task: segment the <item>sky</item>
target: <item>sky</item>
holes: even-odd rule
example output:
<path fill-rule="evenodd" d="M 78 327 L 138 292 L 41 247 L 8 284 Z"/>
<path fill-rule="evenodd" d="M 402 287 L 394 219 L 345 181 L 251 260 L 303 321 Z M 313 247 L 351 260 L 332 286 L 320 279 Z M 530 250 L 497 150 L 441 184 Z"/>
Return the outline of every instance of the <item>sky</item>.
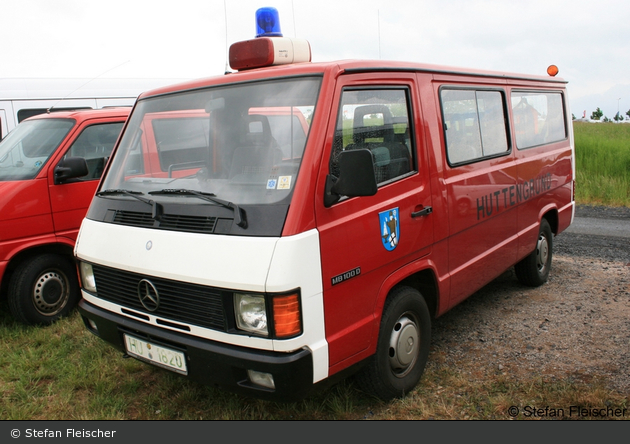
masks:
<path fill-rule="evenodd" d="M 347 59 L 374 59 L 407 61 L 517 73 L 546 75 L 547 66 L 554 64 L 559 67 L 559 76 L 567 80 L 571 111 L 577 117 L 588 116 L 599 107 L 607 118 L 630 111 L 630 40 L 626 34 L 630 18 L 630 2 L 621 0 L 398 0 L 43 0 L 0 0 L 0 78 L 120 78 L 193 79 L 221 75 L 225 72 L 229 44 L 255 37 L 255 11 L 261 7 L 275 7 L 279 12 L 284 37 L 306 39 L 310 42 L 313 62 Z"/>

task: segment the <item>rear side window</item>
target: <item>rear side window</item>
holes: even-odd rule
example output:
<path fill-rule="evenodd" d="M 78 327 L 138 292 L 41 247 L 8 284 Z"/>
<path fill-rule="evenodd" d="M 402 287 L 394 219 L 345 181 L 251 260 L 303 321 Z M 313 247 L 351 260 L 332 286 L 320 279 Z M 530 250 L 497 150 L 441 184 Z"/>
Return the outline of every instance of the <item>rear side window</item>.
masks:
<path fill-rule="evenodd" d="M 556 92 L 533 92 L 513 91 L 511 95 L 511 102 L 516 143 L 517 148 L 522 149 L 559 141 L 567 137 L 562 93 Z"/>
<path fill-rule="evenodd" d="M 343 150 L 368 149 L 372 154 L 377 185 L 383 184 L 401 177 L 415 169 L 414 151 L 410 134 L 410 107 L 407 89 L 354 89 L 343 91 L 330 165 L 330 173 L 338 178 L 338 156 Z"/>
<path fill-rule="evenodd" d="M 503 91 L 464 89 L 454 89 L 442 88 L 441 93 L 441 103 L 448 160 L 451 165 L 463 164 L 486 158 L 507 154 L 510 149 L 507 127 L 507 116 Z"/>

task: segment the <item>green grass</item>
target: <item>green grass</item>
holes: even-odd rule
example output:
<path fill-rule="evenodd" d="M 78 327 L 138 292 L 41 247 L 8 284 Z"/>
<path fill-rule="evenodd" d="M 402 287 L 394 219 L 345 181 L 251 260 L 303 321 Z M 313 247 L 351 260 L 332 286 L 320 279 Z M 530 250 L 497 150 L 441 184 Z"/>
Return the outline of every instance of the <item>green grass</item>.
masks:
<path fill-rule="evenodd" d="M 510 419 L 509 406 L 565 406 L 574 405 L 628 408 L 629 397 L 604 389 L 604 381 L 581 382 L 569 379 L 546 380 L 539 375 L 517 379 L 507 373 L 469 377 L 447 361 L 445 350 L 432 349 L 424 376 L 415 390 L 403 399 L 385 402 L 370 397 L 359 391 L 350 378 L 299 402 L 291 403 L 277 403 L 248 398 L 191 382 L 180 376 L 132 359 L 123 359 L 122 354 L 86 331 L 77 312 L 49 327 L 30 327 L 15 323 L 7 312 L 6 304 L 1 304 L 0 335 L 3 339 L 0 349 L 0 419 L 6 420 L 348 420 L 489 419 Z M 517 419 L 530 419 L 521 414 Z"/>
<path fill-rule="evenodd" d="M 582 204 L 593 204 L 615 206 L 630 206 L 630 124 L 624 124 L 602 123 L 598 124 L 581 122 L 575 122 L 574 127 L 576 158 L 576 202 Z"/>

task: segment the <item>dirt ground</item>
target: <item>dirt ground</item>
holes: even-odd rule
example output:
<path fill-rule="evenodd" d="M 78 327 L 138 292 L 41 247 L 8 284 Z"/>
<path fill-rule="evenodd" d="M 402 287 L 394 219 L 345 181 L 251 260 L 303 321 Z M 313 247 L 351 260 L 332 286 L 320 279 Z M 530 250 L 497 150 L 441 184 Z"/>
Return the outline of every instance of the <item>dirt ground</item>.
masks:
<path fill-rule="evenodd" d="M 512 269 L 434 322 L 433 329 L 433 351 L 444 355 L 447 362 L 458 367 L 472 376 L 498 372 L 515 376 L 535 373 L 548 378 L 572 378 L 579 381 L 605 380 L 608 388 L 630 396 L 630 262 L 627 258 L 628 245 L 619 243 L 627 240 L 598 239 L 597 235 L 590 239 L 562 233 L 557 239 L 549 281 L 541 287 L 530 288 L 520 285 Z M 620 250 L 601 248 L 608 242 L 620 246 Z M 630 216 L 630 209 L 623 213 Z"/>

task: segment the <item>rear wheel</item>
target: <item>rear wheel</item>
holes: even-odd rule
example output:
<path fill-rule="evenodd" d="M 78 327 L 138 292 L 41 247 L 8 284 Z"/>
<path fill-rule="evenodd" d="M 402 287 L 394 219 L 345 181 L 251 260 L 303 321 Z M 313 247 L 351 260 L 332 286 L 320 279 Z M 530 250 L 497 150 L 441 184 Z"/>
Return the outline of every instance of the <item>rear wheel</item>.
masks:
<path fill-rule="evenodd" d="M 363 390 L 384 400 L 388 400 L 404 396 L 416 386 L 424 370 L 428 356 L 431 338 L 431 323 L 429 311 L 422 295 L 416 290 L 410 287 L 401 286 L 394 289 L 388 299 L 382 316 L 376 352 L 357 376 L 357 382 Z"/>
<path fill-rule="evenodd" d="M 76 305 L 79 299 L 80 291 L 75 267 L 70 260 L 63 256 L 55 254 L 45 254 L 23 262 L 14 272 L 9 285 L 8 298 L 10 310 L 15 318 L 27 324 L 39 324 L 48 325 L 60 318 L 69 314 Z"/>
<path fill-rule="evenodd" d="M 545 283 L 548 279 L 551 267 L 552 260 L 553 236 L 550 226 L 546 219 L 542 219 L 535 249 L 532 253 L 515 265 L 515 269 L 516 275 L 520 282 L 531 287 L 536 287 Z"/>

